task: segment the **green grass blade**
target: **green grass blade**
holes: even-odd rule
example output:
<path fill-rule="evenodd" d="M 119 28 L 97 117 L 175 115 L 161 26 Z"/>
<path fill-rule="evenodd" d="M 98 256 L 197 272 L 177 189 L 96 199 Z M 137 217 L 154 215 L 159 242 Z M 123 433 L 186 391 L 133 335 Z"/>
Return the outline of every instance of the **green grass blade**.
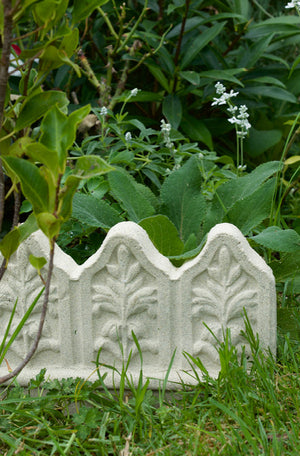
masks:
<path fill-rule="evenodd" d="M 8 335 L 15 313 L 18 300 L 18 297 L 16 300 L 10 316 L 9 321 L 7 325 L 5 333 L 3 337 L 3 339 L 0 346 L 0 365 L 2 361 L 1 354 L 5 345 Z"/>
<path fill-rule="evenodd" d="M 34 308 L 38 301 L 44 290 L 44 286 L 29 307 L 13 333 L 4 349 L 2 354 L 0 358 L 0 366 L 6 354 L 6 353 L 22 329 L 25 323 L 29 317 Z"/>

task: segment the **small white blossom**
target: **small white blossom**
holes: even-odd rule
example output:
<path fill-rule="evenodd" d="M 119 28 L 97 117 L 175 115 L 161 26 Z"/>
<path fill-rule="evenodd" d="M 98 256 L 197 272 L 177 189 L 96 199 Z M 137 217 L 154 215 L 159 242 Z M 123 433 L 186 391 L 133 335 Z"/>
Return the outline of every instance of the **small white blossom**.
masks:
<path fill-rule="evenodd" d="M 171 130 L 171 124 L 165 122 L 163 118 L 161 121 L 161 131 L 163 135 L 164 141 L 165 144 L 167 148 L 172 149 L 174 153 L 174 144 L 170 139 L 169 134 Z"/>
<path fill-rule="evenodd" d="M 108 113 L 108 112 L 107 108 L 103 106 L 100 111 L 100 115 L 105 117 Z"/>
<path fill-rule="evenodd" d="M 236 112 L 238 109 L 238 107 L 236 106 L 229 106 L 231 107 L 227 108 L 227 110 L 230 114 L 234 116 Z"/>
<path fill-rule="evenodd" d="M 165 122 L 163 118 L 161 121 L 161 131 L 162 133 L 166 133 L 168 134 L 171 130 L 171 126 L 170 124 Z"/>
<path fill-rule="evenodd" d="M 219 82 L 218 81 L 215 85 L 216 92 L 218 95 L 222 95 L 226 90 L 225 86 Z"/>
<path fill-rule="evenodd" d="M 226 88 L 220 83 L 219 82 L 215 84 L 216 92 L 216 93 L 221 96 L 218 98 L 213 97 L 213 103 L 211 104 L 212 106 L 219 105 L 227 104 L 229 99 L 238 95 L 238 92 L 234 92 L 232 89 L 229 93 L 226 92 Z"/>
<path fill-rule="evenodd" d="M 132 89 L 130 93 L 130 97 L 135 97 L 138 93 L 139 89 L 137 88 L 133 88 L 135 89 Z"/>
<path fill-rule="evenodd" d="M 131 141 L 132 137 L 131 132 L 126 132 L 125 137 L 125 141 L 127 142 Z"/>
<path fill-rule="evenodd" d="M 248 131 L 251 127 L 251 125 L 248 120 L 249 115 L 247 111 L 247 106 L 242 104 L 239 108 L 239 112 L 237 115 L 233 115 L 228 121 L 233 124 L 235 124 L 238 128 L 236 132 L 238 137 L 243 138 L 247 136 Z"/>
<path fill-rule="evenodd" d="M 300 1 L 298 0 L 292 0 L 291 2 L 287 3 L 288 4 L 284 7 L 287 8 L 300 8 Z"/>

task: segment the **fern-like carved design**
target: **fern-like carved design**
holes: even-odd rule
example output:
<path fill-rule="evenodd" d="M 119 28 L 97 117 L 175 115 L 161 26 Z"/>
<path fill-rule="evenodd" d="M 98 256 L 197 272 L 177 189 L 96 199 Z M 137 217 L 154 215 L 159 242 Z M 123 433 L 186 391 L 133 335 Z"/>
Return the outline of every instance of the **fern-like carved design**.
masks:
<path fill-rule="evenodd" d="M 121 356 L 119 345 L 120 343 L 122 348 L 124 357 L 127 358 L 131 350 L 135 354 L 135 347 L 132 337 L 132 330 L 136 336 L 143 351 L 154 355 L 158 354 L 157 291 L 153 277 L 143 269 L 138 261 L 126 245 L 120 244 L 116 250 L 114 260 L 107 264 L 105 270 L 96 274 L 92 282 L 92 288 L 94 344 L 94 350 L 103 349 L 102 353 L 114 358 L 118 358 L 118 352 Z"/>
<path fill-rule="evenodd" d="M 16 298 L 18 301 L 11 328 L 9 332 L 9 336 L 13 333 L 26 311 L 38 294 L 42 287 L 42 283 L 36 272 L 29 262 L 27 268 L 20 268 L 15 258 L 10 263 L 0 287 L 1 298 L 0 305 L 0 316 L 1 320 L 0 341 L 1 341 L 9 320 Z M 39 320 L 43 299 L 42 295 L 22 329 L 7 353 L 7 357 L 12 367 L 21 360 L 31 347 L 38 330 Z M 35 359 L 42 352 L 60 352 L 60 343 L 58 323 L 57 302 L 57 285 L 51 288 L 51 296 L 43 333 L 35 355 Z"/>
<path fill-rule="evenodd" d="M 257 285 L 252 277 L 241 267 L 227 246 L 223 245 L 216 253 L 208 268 L 194 279 L 192 289 L 193 296 L 192 301 L 192 312 L 194 345 L 193 343 L 194 354 L 200 356 L 203 361 L 206 360 L 211 365 L 213 361 L 217 368 L 218 362 L 218 357 L 217 353 L 213 348 L 216 344 L 216 338 L 221 342 L 223 339 L 224 331 L 229 328 L 232 342 L 238 349 L 246 343 L 241 336 L 241 330 L 243 327 L 243 309 L 245 309 L 254 329 L 257 323 L 256 311 L 258 304 L 258 298 Z"/>

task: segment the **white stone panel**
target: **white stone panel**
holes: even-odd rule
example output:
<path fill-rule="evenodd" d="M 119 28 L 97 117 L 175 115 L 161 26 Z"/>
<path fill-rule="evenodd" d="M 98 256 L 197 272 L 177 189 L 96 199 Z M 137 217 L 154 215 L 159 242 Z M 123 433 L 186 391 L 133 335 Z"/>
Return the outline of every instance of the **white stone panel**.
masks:
<path fill-rule="evenodd" d="M 172 354 L 176 352 L 169 379 L 173 382 L 182 380 L 194 382 L 188 374 L 190 368 L 182 352 L 199 357 L 212 376 L 217 376 L 220 368 L 216 346 L 216 338 L 222 341 L 225 330 L 230 330 L 231 342 L 240 350 L 247 345 L 240 332 L 244 329 L 244 310 L 246 311 L 254 332 L 258 334 L 262 347 L 276 354 L 276 299 L 274 278 L 271 270 L 264 261 L 250 246 L 239 230 L 231 224 L 216 225 L 208 235 L 206 245 L 199 255 L 178 268 L 156 250 L 145 231 L 134 222 L 122 222 L 110 230 L 102 246 L 90 259 L 79 266 L 56 245 L 49 307 L 42 337 L 37 352 L 30 363 L 19 376 L 19 381 L 24 384 L 45 366 L 50 378 L 88 377 L 95 367 L 94 361 L 100 348 L 100 362 L 121 369 L 123 359 L 131 358 L 129 371 L 136 380 L 140 372 L 140 358 L 132 333 L 136 336 L 142 352 L 144 376 L 163 379 L 168 369 Z M 12 331 L 41 288 L 41 281 L 27 259 L 30 254 L 48 257 L 48 241 L 41 232 L 36 232 L 21 246 L 13 257 L 0 285 L 0 343 L 14 303 L 18 297 L 17 310 Z M 14 369 L 29 348 L 37 329 L 42 298 L 5 357 Z M 108 370 L 107 386 L 112 386 L 113 381 L 118 382 L 118 376 L 111 377 L 112 370 Z M 0 368 L 0 376 L 8 374 L 4 363 Z M 47 265 L 42 272 L 46 276 Z M 103 366 L 101 373 L 107 371 Z"/>

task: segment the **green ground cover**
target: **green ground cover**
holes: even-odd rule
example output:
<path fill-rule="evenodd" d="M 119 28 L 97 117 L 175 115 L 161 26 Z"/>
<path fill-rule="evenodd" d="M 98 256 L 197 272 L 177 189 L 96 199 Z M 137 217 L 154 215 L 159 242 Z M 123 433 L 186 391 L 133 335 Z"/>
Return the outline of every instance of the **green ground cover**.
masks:
<path fill-rule="evenodd" d="M 176 386 L 178 391 L 166 392 L 166 383 L 162 381 L 159 389 L 153 392 L 147 385 L 142 379 L 136 387 L 132 384 L 125 361 L 120 376 L 120 388 L 108 391 L 105 387 L 105 379 L 100 378 L 94 383 L 80 379 L 71 379 L 47 381 L 47 373 L 43 371 L 24 389 L 16 383 L 1 392 L 0 443 L 1 454 L 6 455 L 98 455 L 229 455 L 237 454 L 262 455 L 298 455 L 300 450 L 300 404 L 299 385 L 300 348 L 298 342 L 280 334 L 277 360 L 261 353 L 258 343 L 251 331 L 247 333 L 252 346 L 253 360 L 247 371 L 245 359 L 239 359 L 228 341 L 219 345 L 219 353 L 222 369 L 217 379 L 212 379 L 203 372 L 204 378 L 197 381 L 201 364 L 198 360 L 190 360 L 191 372 L 195 385 L 191 387 L 179 382 Z"/>

